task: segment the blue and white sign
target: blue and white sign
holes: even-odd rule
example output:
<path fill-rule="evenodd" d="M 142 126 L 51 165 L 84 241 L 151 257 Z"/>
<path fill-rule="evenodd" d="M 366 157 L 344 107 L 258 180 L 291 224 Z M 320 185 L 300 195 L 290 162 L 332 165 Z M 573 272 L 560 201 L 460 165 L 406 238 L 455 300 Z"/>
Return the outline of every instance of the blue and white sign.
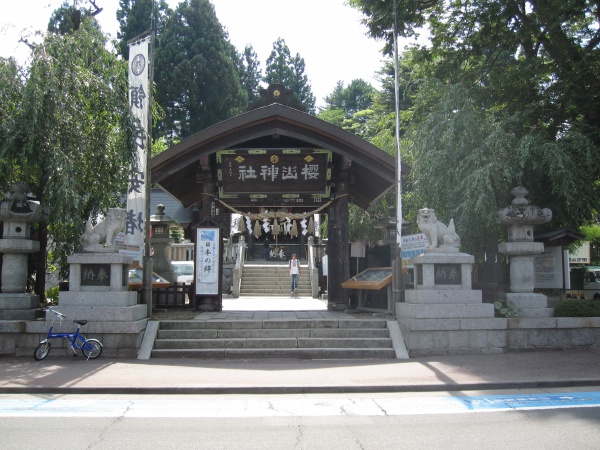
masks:
<path fill-rule="evenodd" d="M 427 236 L 423 233 L 417 234 L 402 236 L 401 242 L 402 256 L 402 267 L 406 267 L 411 268 L 410 259 L 415 256 L 417 256 L 424 253 L 425 249 L 429 244 Z"/>

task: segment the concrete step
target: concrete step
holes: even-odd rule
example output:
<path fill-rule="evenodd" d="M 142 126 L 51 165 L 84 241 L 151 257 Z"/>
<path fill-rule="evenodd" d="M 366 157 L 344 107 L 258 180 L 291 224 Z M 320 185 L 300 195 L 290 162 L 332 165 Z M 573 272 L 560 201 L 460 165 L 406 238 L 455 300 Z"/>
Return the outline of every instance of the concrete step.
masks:
<path fill-rule="evenodd" d="M 161 321 L 151 357 L 190 358 L 290 358 L 315 359 L 356 359 L 395 358 L 395 353 L 386 320 L 338 319 L 263 319 L 265 320 Z"/>
<path fill-rule="evenodd" d="M 288 338 L 275 339 L 269 338 L 234 338 L 212 339 L 159 339 L 155 341 L 154 349 L 190 349 L 225 348 L 391 348 L 392 344 L 390 338 Z"/>
<path fill-rule="evenodd" d="M 253 339 L 316 338 L 342 339 L 347 338 L 384 338 L 390 335 L 388 330 L 375 328 L 373 329 L 364 328 L 356 329 L 329 329 L 325 328 L 313 329 L 307 328 L 305 329 L 232 329 L 210 330 L 159 330 L 158 335 L 158 339 L 174 339 L 178 340 L 185 339 Z"/>
<path fill-rule="evenodd" d="M 241 296 L 244 297 L 287 297 L 292 298 L 292 297 L 289 291 L 275 291 L 271 292 L 261 291 L 241 291 Z M 300 291 L 295 298 L 299 299 L 306 298 L 312 298 L 311 291 Z"/>
<path fill-rule="evenodd" d="M 271 263 L 266 263 L 261 265 L 249 264 L 244 266 L 242 274 L 240 290 L 240 295 L 245 296 L 263 296 L 267 297 L 278 296 L 289 296 L 290 283 L 289 266 L 285 261 L 277 264 Z M 301 276 L 298 285 L 299 290 L 297 294 L 301 297 L 309 297 L 313 295 L 309 276 Z M 308 265 L 301 265 L 301 269 L 308 273 Z"/>
<path fill-rule="evenodd" d="M 259 328 L 268 329 L 283 329 L 287 328 L 296 329 L 300 329 L 304 328 L 315 329 L 325 328 L 330 329 L 362 328 L 371 329 L 387 329 L 386 320 L 376 319 L 271 319 L 255 320 L 250 319 L 246 320 L 160 320 L 160 330 L 185 329 L 255 329 Z"/>
<path fill-rule="evenodd" d="M 395 358 L 395 352 L 393 348 L 378 349 L 350 348 L 263 348 L 261 349 L 233 348 L 211 349 L 160 349 L 152 350 L 151 356 L 157 358 L 192 358 L 215 359 L 253 359 L 276 358 L 313 359 L 390 359 Z"/>
<path fill-rule="evenodd" d="M 242 280 L 242 285 L 244 288 L 249 287 L 285 287 L 289 288 L 291 285 L 291 280 L 278 280 L 276 279 L 271 281 L 269 280 L 258 280 L 250 279 L 246 281 Z M 304 287 L 311 287 L 310 283 L 307 279 L 306 281 L 300 281 L 297 286 Z"/>

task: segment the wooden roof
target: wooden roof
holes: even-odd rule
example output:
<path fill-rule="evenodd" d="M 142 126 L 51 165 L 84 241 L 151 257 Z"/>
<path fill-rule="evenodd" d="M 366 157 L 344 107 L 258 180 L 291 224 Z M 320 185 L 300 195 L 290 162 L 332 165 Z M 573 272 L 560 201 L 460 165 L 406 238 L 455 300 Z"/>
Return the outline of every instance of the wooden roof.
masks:
<path fill-rule="evenodd" d="M 357 205 L 365 209 L 395 185 L 395 158 L 379 148 L 357 136 L 338 127 L 299 110 L 277 103 L 272 103 L 237 116 L 200 131 L 153 158 L 151 162 L 151 180 L 179 200 L 186 208 L 200 201 L 205 194 L 202 173 L 215 172 L 215 152 L 226 149 L 247 148 L 265 149 L 276 148 L 309 148 L 332 150 L 334 172 L 342 167 L 351 167 L 352 177 L 348 184 L 348 194 Z M 403 165 L 403 177 L 409 173 L 410 168 Z"/>

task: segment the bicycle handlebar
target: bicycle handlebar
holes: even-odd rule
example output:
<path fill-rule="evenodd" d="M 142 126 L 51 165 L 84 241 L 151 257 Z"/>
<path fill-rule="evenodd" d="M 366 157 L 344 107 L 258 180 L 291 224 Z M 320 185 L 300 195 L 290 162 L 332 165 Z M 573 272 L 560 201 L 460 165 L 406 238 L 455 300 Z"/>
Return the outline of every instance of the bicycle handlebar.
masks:
<path fill-rule="evenodd" d="M 44 311 L 48 311 L 53 313 L 58 317 L 62 318 L 66 318 L 66 316 L 58 311 L 54 310 L 52 307 L 48 307 L 43 309 Z"/>

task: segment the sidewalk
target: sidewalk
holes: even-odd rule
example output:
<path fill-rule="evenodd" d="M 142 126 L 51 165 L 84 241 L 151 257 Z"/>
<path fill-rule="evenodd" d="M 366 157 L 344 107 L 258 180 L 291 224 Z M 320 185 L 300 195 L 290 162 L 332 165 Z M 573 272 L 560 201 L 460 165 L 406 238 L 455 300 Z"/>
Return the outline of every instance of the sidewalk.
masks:
<path fill-rule="evenodd" d="M 574 350 L 566 351 L 513 353 L 488 355 L 425 357 L 403 360 L 212 360 L 168 359 L 132 360 L 100 358 L 87 361 L 82 357 L 70 358 L 48 356 L 45 360 L 37 362 L 32 358 L 0 357 L 0 393 L 47 393 L 184 394 L 242 394 L 398 392 L 516 389 L 563 387 L 600 386 L 600 350 Z"/>

